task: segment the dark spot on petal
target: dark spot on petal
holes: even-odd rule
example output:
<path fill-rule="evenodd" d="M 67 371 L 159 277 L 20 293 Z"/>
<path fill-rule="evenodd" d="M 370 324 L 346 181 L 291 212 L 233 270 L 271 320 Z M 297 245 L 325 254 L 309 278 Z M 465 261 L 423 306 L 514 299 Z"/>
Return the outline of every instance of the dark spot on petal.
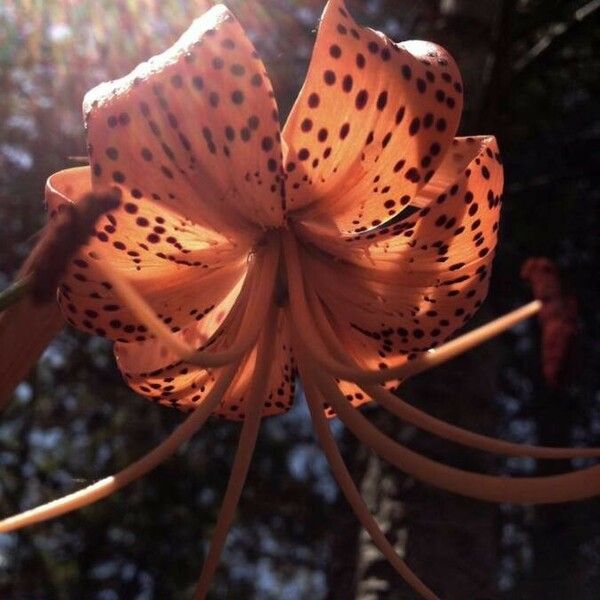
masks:
<path fill-rule="evenodd" d="M 362 110 L 366 105 L 368 100 L 368 93 L 366 89 L 362 89 L 357 95 L 355 101 L 355 105 L 358 110 Z"/>
<path fill-rule="evenodd" d="M 377 109 L 381 111 L 384 110 L 384 109 L 387 104 L 388 96 L 388 92 L 386 91 L 382 91 L 384 92 L 381 92 L 377 100 Z"/>

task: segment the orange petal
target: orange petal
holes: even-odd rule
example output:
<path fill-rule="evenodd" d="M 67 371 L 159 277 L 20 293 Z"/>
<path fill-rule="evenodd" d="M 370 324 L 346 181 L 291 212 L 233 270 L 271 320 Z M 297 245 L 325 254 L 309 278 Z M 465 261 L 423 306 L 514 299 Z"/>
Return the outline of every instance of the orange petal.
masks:
<path fill-rule="evenodd" d="M 378 369 L 382 366 L 381 358 L 377 351 L 377 341 L 373 345 L 369 345 L 369 338 L 359 335 L 350 328 L 344 326 L 344 321 L 340 322 L 327 308 L 317 296 L 315 290 L 308 289 L 308 301 L 311 312 L 319 331 L 333 356 L 341 363 L 345 363 L 348 359 L 363 369 Z M 336 378 L 336 382 L 342 394 L 355 408 L 373 401 L 373 397 L 357 384 Z M 399 366 L 406 362 L 407 358 L 403 353 L 386 359 L 386 367 L 393 367 Z M 399 380 L 392 380 L 383 384 L 386 389 L 395 390 L 399 384 Z M 324 407 L 326 416 L 330 418 L 336 416 L 334 409 L 327 403 Z"/>
<path fill-rule="evenodd" d="M 400 355 L 420 351 L 437 346 L 468 320 L 481 304 L 486 295 L 492 259 L 496 244 L 502 176 L 495 139 L 488 138 L 458 139 L 436 175 L 420 195 L 421 201 L 429 204 L 417 213 L 393 225 L 356 237 L 342 247 L 343 241 L 335 243 L 322 237 L 320 243 L 354 265 L 347 265 L 316 252 L 304 252 L 303 260 L 308 270 L 307 283 L 312 282 L 319 297 L 328 309 L 336 328 L 342 330 L 354 353 L 363 355 L 364 360 L 378 361 L 383 369 Z"/>
<path fill-rule="evenodd" d="M 433 176 L 457 129 L 462 106 L 462 83 L 456 64 L 443 49 L 433 44 L 415 41 L 395 44 L 382 34 L 356 24 L 340 0 L 331 0 L 324 11 L 306 81 L 286 123 L 283 134 L 289 148 L 286 160 L 288 205 L 291 210 L 301 210 L 298 218 L 304 221 L 328 224 L 345 234 L 360 232 L 386 221 L 412 200 L 419 191 Z"/>
<path fill-rule="evenodd" d="M 116 344 L 115 349 L 119 366 L 128 384 L 137 392 L 156 402 L 186 410 L 193 409 L 210 391 L 214 384 L 213 369 L 205 369 L 180 361 L 169 362 L 173 357 L 165 352 L 157 341 L 152 340 L 137 344 Z M 269 372 L 269 380 L 262 415 L 267 416 L 287 412 L 292 406 L 295 390 L 295 367 L 291 349 L 289 327 L 283 311 L 278 310 L 275 337 L 272 342 L 276 350 Z M 244 360 L 232 384 L 214 414 L 219 417 L 234 420 L 241 420 L 245 417 L 244 408 L 255 367 L 256 346 Z M 226 321 L 204 346 L 216 351 L 231 346 L 245 302 L 240 302 L 239 310 Z"/>
<path fill-rule="evenodd" d="M 215 382 L 214 370 L 201 368 L 178 359 L 158 340 L 150 339 L 135 343 L 115 343 L 115 352 L 118 365 L 127 383 L 138 393 L 153 401 L 187 410 L 191 410 L 207 396 Z M 218 351 L 231 346 L 235 341 L 242 317 L 242 311 L 247 301 L 247 288 L 240 290 L 235 288 L 217 309 L 216 317 L 212 313 L 175 334 L 181 337 L 188 343 L 202 350 L 207 349 Z M 249 373 L 241 365 L 227 393 L 240 388 L 240 380 L 245 382 Z"/>
<path fill-rule="evenodd" d="M 207 266 L 195 264 L 201 256 L 207 256 L 209 249 L 213 254 L 210 266 L 230 263 L 232 255 L 246 254 L 250 246 L 237 240 L 230 240 L 211 228 L 195 220 L 195 216 L 187 213 L 185 203 L 173 203 L 169 206 L 161 203 L 153 197 L 141 196 L 135 190 L 123 189 L 121 206 L 108 217 L 97 221 L 95 240 L 90 241 L 92 249 L 110 259 L 112 263 L 133 276 L 138 272 L 143 280 L 149 273 L 142 270 L 150 270 L 154 275 L 162 269 L 173 270 L 172 264 L 187 266 Z M 65 203 L 77 203 L 81 197 L 91 191 L 92 184 L 91 169 L 87 166 L 59 171 L 47 179 L 45 197 L 51 219 Z"/>
<path fill-rule="evenodd" d="M 262 416 L 270 416 L 287 412 L 292 406 L 294 402 L 296 369 L 291 345 L 289 324 L 284 310 L 278 309 L 276 317 L 274 337 L 272 342 L 274 350 L 272 363 L 268 371 L 268 379 L 267 390 L 262 411 Z M 225 396 L 218 411 L 214 414 L 219 417 L 236 420 L 245 418 L 245 404 L 248 397 L 253 375 L 255 371 L 256 349 L 247 358 L 240 371 L 248 375 L 239 379 L 237 388 L 234 384 Z"/>
<path fill-rule="evenodd" d="M 251 223 L 264 227 L 281 225 L 284 203 L 280 170 L 280 138 L 277 108 L 265 69 L 254 48 L 233 16 L 224 6 L 218 5 L 196 20 L 170 49 L 142 64 L 122 79 L 102 84 L 89 92 L 84 99 L 84 109 L 88 132 L 90 159 L 94 176 L 93 189 L 116 185 L 142 197 L 153 198 L 163 206 L 186 206 L 186 213 L 198 223 L 206 223 L 219 231 L 240 237 L 255 230 Z"/>
<path fill-rule="evenodd" d="M 122 306 L 113 293 L 111 285 L 93 264 L 99 259 L 109 261 L 132 281 L 161 318 L 175 331 L 194 324 L 215 309 L 242 280 L 247 268 L 246 258 L 247 248 L 237 246 L 211 230 L 196 224 L 179 213 L 145 198 L 135 198 L 128 189 L 125 194 L 120 207 L 100 219 L 91 240 L 77 252 L 61 282 L 58 298 L 66 318 L 72 325 L 88 332 L 123 341 L 140 341 L 146 338 L 146 327 L 137 320 L 126 306 Z M 90 171 L 88 167 L 60 171 L 48 180 L 46 195 L 51 216 L 64 202 L 75 201 L 90 189 Z M 219 323 L 224 319 L 221 308 Z M 218 324 L 207 335 L 212 335 Z"/>

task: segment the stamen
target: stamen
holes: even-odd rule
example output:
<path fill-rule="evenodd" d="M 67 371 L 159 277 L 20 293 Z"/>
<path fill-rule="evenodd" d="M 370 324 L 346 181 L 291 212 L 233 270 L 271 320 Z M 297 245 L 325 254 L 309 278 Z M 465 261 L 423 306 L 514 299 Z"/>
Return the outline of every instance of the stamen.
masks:
<path fill-rule="evenodd" d="M 514 478 L 477 474 L 447 466 L 422 456 L 401 445 L 379 431 L 358 411 L 354 409 L 341 393 L 334 380 L 325 374 L 316 363 L 310 363 L 310 369 L 316 383 L 346 426 L 363 442 L 391 463 L 412 477 L 439 488 L 469 497 L 492 502 L 507 502 L 519 504 L 534 504 L 554 503 L 587 499 L 600 493 L 600 466 L 595 466 L 570 473 L 555 476 Z"/>
<path fill-rule="evenodd" d="M 390 369 L 388 373 L 393 378 L 405 378 L 419 374 L 429 369 L 440 365 L 474 348 L 508 330 L 523 321 L 538 313 L 542 307 L 540 300 L 535 300 L 494 320 L 454 339 L 437 348 L 430 350 L 402 366 Z M 370 375 L 364 376 L 364 381 L 378 381 L 383 379 Z M 385 380 L 391 378 L 386 376 Z"/>
<path fill-rule="evenodd" d="M 204 600 L 219 562 L 226 538 L 234 518 L 235 510 L 239 501 L 255 446 L 261 419 L 262 410 L 269 380 L 269 374 L 274 350 L 272 343 L 274 334 L 273 329 L 275 318 L 271 310 L 262 337 L 258 347 L 256 361 L 252 378 L 252 383 L 246 405 L 246 412 L 241 434 L 230 477 L 213 536 L 194 595 L 194 600 Z"/>
<path fill-rule="evenodd" d="M 116 294 L 132 311 L 137 318 L 180 359 L 205 368 L 221 366 L 238 359 L 251 349 L 256 342 L 261 328 L 266 319 L 269 304 L 268 299 L 272 294 L 278 262 L 278 247 L 271 243 L 258 257 L 252 270 L 244 284 L 245 288 L 240 295 L 248 294 L 248 299 L 242 319 L 236 344 L 227 350 L 219 352 L 199 351 L 176 336 L 155 313 L 152 308 L 130 282 L 120 273 L 101 258 L 94 264 L 111 283 Z"/>
<path fill-rule="evenodd" d="M 287 270 L 289 291 L 291 322 L 295 324 L 295 328 L 303 345 L 311 349 L 311 355 L 329 371 L 336 371 L 340 368 L 348 370 L 348 368 L 333 359 L 323 342 L 308 309 L 308 303 L 304 285 L 296 238 L 291 232 L 282 231 L 282 246 Z M 352 376 L 346 379 L 352 380 Z"/>
<path fill-rule="evenodd" d="M 422 411 L 399 398 L 381 386 L 366 385 L 361 388 L 387 410 L 404 421 L 447 440 L 476 449 L 509 456 L 527 456 L 539 459 L 556 459 L 589 458 L 600 457 L 600 448 L 591 448 L 547 447 L 525 444 L 517 444 L 472 432 L 438 419 Z"/>
<path fill-rule="evenodd" d="M 528 456 L 540 459 L 569 459 L 579 457 L 600 457 L 600 448 L 545 447 L 525 444 L 518 444 L 475 433 L 434 417 L 404 401 L 381 386 L 370 384 L 361 385 L 364 392 L 393 414 L 406 422 L 447 440 L 480 450 L 511 456 Z M 356 368 L 356 362 L 352 361 L 336 336 L 319 300 L 312 289 L 308 299 L 317 326 L 323 341 L 336 359 Z"/>
<path fill-rule="evenodd" d="M 217 378 L 211 391 L 190 416 L 180 425 L 161 443 L 141 458 L 116 474 L 105 478 L 83 489 L 0 521 L 0 533 L 11 532 L 33 524 L 48 520 L 86 506 L 110 495 L 154 469 L 172 455 L 179 447 L 193 436 L 217 407 L 237 371 L 239 364 L 235 363 L 224 368 Z"/>
<path fill-rule="evenodd" d="M 340 487 L 362 526 L 368 532 L 376 546 L 399 574 L 417 593 L 427 600 L 439 600 L 438 596 L 426 586 L 398 555 L 371 514 L 354 482 L 337 447 L 321 408 L 322 404 L 322 398 L 318 389 L 303 368 L 304 363 L 300 360 L 299 364 L 307 401 L 311 414 L 317 438 L 325 454 L 331 469 Z"/>

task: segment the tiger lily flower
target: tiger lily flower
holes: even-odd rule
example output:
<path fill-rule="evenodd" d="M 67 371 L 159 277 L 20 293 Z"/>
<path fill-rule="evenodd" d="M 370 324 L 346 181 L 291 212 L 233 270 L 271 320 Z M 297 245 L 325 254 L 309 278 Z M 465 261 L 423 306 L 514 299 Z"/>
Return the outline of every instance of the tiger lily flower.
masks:
<path fill-rule="evenodd" d="M 364 504 L 337 448 L 325 418 L 337 415 L 362 442 L 418 480 L 467 496 L 493 502 L 539 503 L 577 500 L 600 494 L 600 466 L 558 476 L 514 479 L 461 471 L 423 457 L 381 433 L 355 408 L 372 400 L 402 419 L 443 438 L 481 450 L 542 458 L 598 457 L 600 450 L 520 446 L 467 431 L 434 418 L 391 393 L 401 380 L 442 362 L 540 311 L 538 300 L 476 331 L 443 343 L 478 310 L 486 295 L 496 243 L 503 182 L 502 165 L 494 136 L 455 137 L 461 113 L 463 91 L 460 74 L 452 58 L 440 46 L 418 40 L 398 44 L 354 21 L 341 0 L 330 0 L 325 8 L 306 80 L 282 130 L 273 91 L 262 61 L 227 8 L 218 5 L 194 22 L 173 47 L 119 80 L 99 85 L 83 99 L 91 166 L 68 169 L 50 177 L 45 191 L 51 218 L 83 195 L 117 187 L 121 195 L 121 206 L 99 219 L 92 239 L 78 250 L 58 287 L 58 302 L 67 321 L 78 329 L 112 339 L 118 365 L 128 386 L 152 401 L 190 412 L 190 416 L 159 446 L 125 470 L 73 494 L 0 522 L 0 531 L 10 531 L 78 508 L 108 495 L 155 467 L 195 433 L 210 415 L 243 422 L 239 447 L 213 538 L 195 595 L 204 599 L 235 512 L 262 418 L 288 411 L 294 399 L 297 373 L 302 383 L 318 437 L 339 484 L 364 527 L 399 573 L 426 599 L 438 598 L 394 551 Z"/>

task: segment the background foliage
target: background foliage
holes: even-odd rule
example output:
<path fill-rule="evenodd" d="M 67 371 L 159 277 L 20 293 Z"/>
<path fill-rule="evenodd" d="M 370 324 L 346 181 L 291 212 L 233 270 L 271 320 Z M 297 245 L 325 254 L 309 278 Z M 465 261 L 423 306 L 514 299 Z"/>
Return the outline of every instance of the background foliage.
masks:
<path fill-rule="evenodd" d="M 347 2 L 357 19 L 399 40 L 415 37 L 443 43 L 457 59 L 465 79 L 467 105 L 461 133 L 496 133 L 505 157 L 507 183 L 499 250 L 490 297 L 480 319 L 508 310 L 529 297 L 518 279 L 520 265 L 527 256 L 547 255 L 557 261 L 580 300 L 582 337 L 574 353 L 578 367 L 570 384 L 558 391 L 548 390 L 538 376 L 536 328 L 532 323 L 475 353 L 407 386 L 405 395 L 451 421 L 525 442 L 598 444 L 600 429 L 599 379 L 593 367 L 599 359 L 597 291 L 598 228 L 599 120 L 600 53 L 599 2 L 579 0 L 373 0 Z M 5 0 L 0 7 L 0 287 L 8 283 L 30 246 L 29 238 L 44 223 L 43 186 L 49 173 L 75 163 L 68 157 L 86 154 L 79 103 L 85 91 L 99 82 L 125 74 L 140 61 L 168 47 L 211 2 L 174 0 Z M 197 575 L 225 485 L 239 426 L 212 421 L 197 438 L 160 469 L 116 496 L 76 514 L 9 536 L 0 536 L 0 597 L 10 599 L 184 598 Z M 448 599 L 499 598 L 592 600 L 600 585 L 600 510 L 597 502 L 543 509 L 500 508 L 463 501 L 420 486 L 387 469 L 340 431 L 339 438 L 372 509 L 421 575 Z M 289 415 L 265 421 L 238 516 L 213 593 L 214 598 L 300 599 L 305 598 L 410 598 L 410 593 L 376 559 L 345 509 L 315 445 L 302 401 Z M 19 387 L 0 424 L 0 509 L 5 515 L 76 489 L 126 465 L 164 437 L 183 417 L 177 412 L 150 405 L 122 385 L 107 343 L 66 329 L 48 350 L 30 379 Z M 230 5 L 254 40 L 272 77 L 282 114 L 286 114 L 303 80 L 322 4 L 321 0 L 229 0 Z M 483 459 L 440 444 L 371 412 L 381 425 L 424 452 L 456 464 L 500 472 L 531 473 L 539 469 L 535 461 Z"/>

